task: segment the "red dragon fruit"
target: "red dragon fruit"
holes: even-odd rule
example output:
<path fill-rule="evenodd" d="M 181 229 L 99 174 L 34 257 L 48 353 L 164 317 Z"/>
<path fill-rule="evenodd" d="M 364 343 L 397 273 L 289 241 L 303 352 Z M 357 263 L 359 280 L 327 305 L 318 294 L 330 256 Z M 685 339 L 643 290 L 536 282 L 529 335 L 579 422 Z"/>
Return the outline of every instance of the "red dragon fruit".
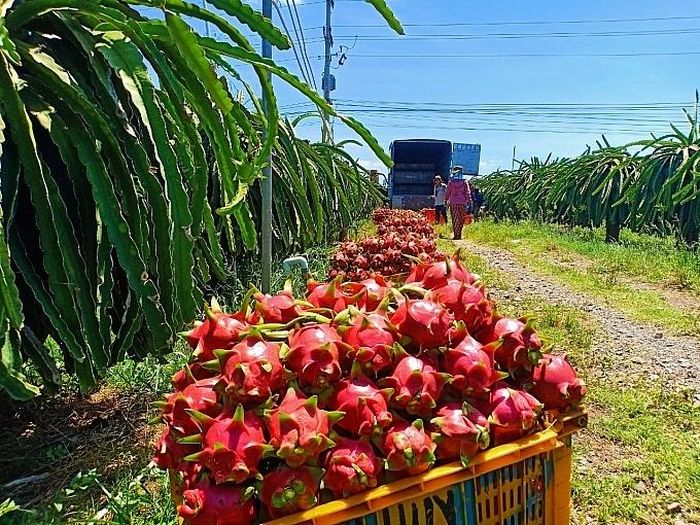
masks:
<path fill-rule="evenodd" d="M 274 296 L 257 292 L 253 296 L 256 302 L 255 307 L 255 317 L 261 319 L 265 323 L 278 323 L 285 324 L 289 323 L 303 314 L 304 306 L 302 302 L 295 299 L 291 289 L 291 285 L 285 285 L 285 289 Z"/>
<path fill-rule="evenodd" d="M 256 511 L 251 490 L 241 486 L 229 484 L 216 485 L 207 480 L 202 480 L 193 489 L 183 491 L 182 504 L 178 506 L 177 513 L 184 520 L 182 525 L 252 525 L 255 520 Z"/>
<path fill-rule="evenodd" d="M 411 414 L 428 417 L 435 407 L 448 377 L 437 371 L 437 365 L 433 359 L 426 355 L 420 358 L 405 355 L 397 364 L 392 375 L 382 380 L 381 384 L 395 390 L 391 401 L 397 408 L 404 409 Z"/>
<path fill-rule="evenodd" d="M 495 360 L 501 368 L 510 372 L 514 379 L 518 379 L 519 372 L 523 370 L 529 371 L 537 364 L 541 355 L 542 341 L 533 328 L 533 320 L 524 317 L 519 319 L 499 318 L 482 342 L 495 343 Z"/>
<path fill-rule="evenodd" d="M 449 460 L 460 458 L 463 465 L 467 466 L 472 457 L 482 450 L 488 448 L 490 441 L 488 420 L 482 413 L 468 404 L 448 403 L 440 408 L 437 412 L 437 416 L 431 420 L 431 424 L 435 427 L 439 435 L 433 439 L 437 442 L 436 454 L 438 459 Z"/>
<path fill-rule="evenodd" d="M 282 467 L 265 475 L 262 485 L 260 497 L 261 501 L 271 518 L 277 518 L 312 508 L 317 504 L 317 494 L 319 490 L 321 477 L 323 473 L 321 469 L 304 466 L 297 468 Z"/>
<path fill-rule="evenodd" d="M 427 470 L 436 462 L 434 453 L 436 445 L 432 440 L 430 435 L 425 432 L 422 420 L 417 420 L 412 423 L 405 421 L 396 421 L 383 438 L 378 438 L 378 446 L 386 458 L 386 469 L 392 471 L 405 471 L 410 475 L 418 474 Z"/>
<path fill-rule="evenodd" d="M 160 408 L 161 414 L 160 418 L 172 428 L 182 435 L 190 435 L 199 432 L 199 428 L 188 411 L 193 410 L 214 418 L 220 414 L 222 407 L 218 402 L 217 395 L 213 388 L 217 378 L 212 378 L 188 385 L 181 391 L 170 394 L 166 400 L 155 402 L 153 406 Z"/>
<path fill-rule="evenodd" d="M 178 443 L 180 437 L 168 426 L 166 426 L 161 436 L 155 445 L 155 453 L 153 459 L 154 463 L 159 467 L 163 469 L 177 469 L 180 467 L 182 460 L 192 452 L 192 446 Z"/>
<path fill-rule="evenodd" d="M 456 279 L 450 279 L 445 286 L 431 291 L 426 295 L 426 299 L 432 300 L 443 305 L 454 314 L 456 320 L 464 322 L 469 332 L 475 334 L 488 327 L 493 316 L 493 304 L 488 298 L 483 286 L 473 286 Z"/>
<path fill-rule="evenodd" d="M 491 386 L 508 375 L 505 373 L 496 371 L 494 366 L 493 349 L 487 346 L 483 346 L 471 336 L 467 336 L 456 348 L 450 349 L 442 355 L 443 370 L 452 376 L 450 385 L 461 392 L 465 396 L 478 396 L 488 393 Z"/>
<path fill-rule="evenodd" d="M 245 405 L 261 403 L 286 386 L 286 374 L 279 357 L 281 345 L 250 337 L 229 350 L 218 354 L 222 364 L 222 378 L 217 386 L 231 406 L 240 403 Z"/>
<path fill-rule="evenodd" d="M 564 411 L 579 404 L 586 394 L 587 390 L 583 381 L 578 378 L 575 371 L 565 356 L 559 355 L 544 354 L 538 365 L 533 369 L 532 383 L 529 387 L 529 391 L 549 409 Z"/>
<path fill-rule="evenodd" d="M 394 342 L 394 336 L 389 327 L 387 318 L 378 313 L 365 314 L 361 313 L 355 317 L 351 325 L 347 327 L 342 327 L 338 329 L 345 344 L 345 365 L 350 367 L 353 361 L 357 361 L 366 373 L 373 375 L 391 367 L 393 362 L 392 349 Z"/>
<path fill-rule="evenodd" d="M 341 285 L 343 276 L 339 275 L 328 283 L 309 282 L 307 287 L 308 289 L 307 300 L 315 307 L 329 309 L 337 313 L 339 313 L 346 309 L 349 305 L 356 303 L 362 296 L 362 291 L 353 295 L 349 295 L 344 292 Z"/>
<path fill-rule="evenodd" d="M 344 413 L 344 417 L 338 422 L 338 426 L 355 435 L 361 436 L 366 435 L 379 434 L 392 423 L 392 416 L 388 409 L 388 403 L 393 391 L 391 389 L 379 390 L 374 383 L 361 373 L 356 366 L 351 377 L 343 380 L 337 385 L 332 396 L 329 401 L 329 407 Z"/>
<path fill-rule="evenodd" d="M 369 488 L 377 487 L 378 477 L 382 469 L 382 463 L 375 453 L 371 444 L 365 441 L 358 441 L 340 437 L 336 446 L 328 453 L 325 463 L 325 473 L 323 479 L 325 488 L 330 489 L 336 498 L 345 498 L 365 491 Z"/>
<path fill-rule="evenodd" d="M 462 265 L 458 251 L 452 258 L 445 261 L 436 262 L 428 264 L 424 263 L 416 265 L 411 273 L 406 280 L 406 283 L 419 283 L 425 288 L 431 290 L 443 287 L 447 284 L 449 279 L 455 279 L 472 285 L 477 280 L 477 276 L 471 273 Z"/>
<path fill-rule="evenodd" d="M 285 460 L 290 467 L 297 467 L 308 461 L 317 460 L 322 452 L 334 446 L 334 442 L 329 437 L 332 425 L 344 416 L 341 412 L 330 412 L 318 409 L 316 395 L 307 399 L 298 395 L 294 389 L 290 388 L 278 408 L 266 411 L 266 420 L 270 438 L 270 444 L 277 449 L 277 456 Z"/>
<path fill-rule="evenodd" d="M 541 414 L 542 404 L 535 398 L 526 392 L 513 389 L 505 385 L 497 385 L 491 396 L 489 422 L 491 431 L 492 443 L 496 446 L 513 441 L 532 433 L 537 430 Z"/>
<path fill-rule="evenodd" d="M 183 391 L 186 387 L 199 381 L 211 378 L 217 375 L 217 371 L 206 368 L 203 362 L 195 361 L 187 365 L 172 376 L 171 383 L 176 391 Z"/>
<path fill-rule="evenodd" d="M 240 483 L 258 474 L 258 465 L 264 454 L 272 451 L 272 447 L 266 444 L 263 421 L 251 411 L 245 412 L 242 405 L 238 405 L 233 416 L 223 414 L 215 420 L 201 413 L 192 413 L 204 430 L 201 437 L 202 451 L 189 455 L 185 459 L 189 461 L 197 461 L 210 470 L 214 479 L 218 483 L 230 481 Z M 186 441 L 193 441 L 193 437 L 188 437 Z"/>
<path fill-rule="evenodd" d="M 464 334 L 459 335 L 459 330 L 455 328 L 454 317 L 447 309 L 435 302 L 426 300 L 403 299 L 390 319 L 391 323 L 396 327 L 397 331 L 406 337 L 412 346 L 423 348 L 433 348 L 448 345 L 451 341 L 462 338 Z"/>
<path fill-rule="evenodd" d="M 229 349 L 237 343 L 243 335 L 248 327 L 246 320 L 246 313 L 242 311 L 231 314 L 223 313 L 216 305 L 206 309 L 207 320 L 198 324 L 190 331 L 182 334 L 194 350 L 194 356 L 199 360 L 205 362 L 215 359 L 214 350 L 219 349 Z"/>
<path fill-rule="evenodd" d="M 355 306 L 368 312 L 376 310 L 382 302 L 388 295 L 390 290 L 390 286 L 382 276 L 374 274 L 369 278 L 356 283 L 347 283 L 344 287 L 353 284 L 358 286 L 350 286 L 353 296 L 360 292 L 360 297 Z"/>
<path fill-rule="evenodd" d="M 320 392 L 339 380 L 342 372 L 338 345 L 341 341 L 340 336 L 332 326 L 324 324 L 312 324 L 292 331 L 289 337 L 289 349 L 284 354 L 284 359 L 289 369 L 295 373 L 302 387 L 306 387 L 313 392 Z"/>

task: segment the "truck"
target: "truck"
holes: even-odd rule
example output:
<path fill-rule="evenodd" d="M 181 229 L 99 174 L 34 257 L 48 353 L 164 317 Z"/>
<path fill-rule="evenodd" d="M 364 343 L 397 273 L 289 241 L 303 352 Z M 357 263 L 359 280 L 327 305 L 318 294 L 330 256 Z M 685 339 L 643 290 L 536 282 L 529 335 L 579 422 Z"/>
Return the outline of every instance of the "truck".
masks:
<path fill-rule="evenodd" d="M 393 141 L 390 146 L 390 153 L 394 164 L 389 174 L 388 183 L 388 195 L 391 208 L 417 209 L 434 207 L 433 192 L 433 177 L 440 174 L 444 181 L 448 180 L 452 167 L 461 166 L 466 176 L 478 176 L 481 148 L 479 144 L 452 143 L 451 141 L 431 139 L 408 139 Z"/>

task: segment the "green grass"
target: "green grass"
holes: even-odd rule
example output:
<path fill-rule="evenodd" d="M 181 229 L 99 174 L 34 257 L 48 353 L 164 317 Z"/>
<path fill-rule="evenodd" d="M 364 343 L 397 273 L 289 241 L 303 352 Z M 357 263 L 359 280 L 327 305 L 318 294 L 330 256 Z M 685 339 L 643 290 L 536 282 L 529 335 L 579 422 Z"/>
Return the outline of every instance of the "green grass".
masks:
<path fill-rule="evenodd" d="M 663 296 L 662 291 L 683 289 L 687 304 L 700 305 L 700 258 L 692 252 L 675 246 L 672 240 L 634 234 L 625 231 L 621 244 L 605 244 L 600 230 L 566 229 L 560 227 L 529 222 L 517 223 L 496 223 L 489 221 L 481 221 L 465 229 L 465 237 L 471 241 L 505 249 L 513 253 L 517 259 L 540 273 L 551 276 L 579 291 L 595 297 L 608 306 L 618 309 L 634 319 L 650 323 L 676 333 L 696 333 L 700 327 L 700 312 L 697 307 L 693 308 L 670 302 Z M 651 287 L 638 286 L 634 283 L 642 283 Z"/>
<path fill-rule="evenodd" d="M 640 382 L 621 387 L 613 378 L 600 379 L 595 370 L 609 369 L 609 362 L 592 349 L 592 338 L 597 327 L 591 319 L 575 308 L 544 303 L 539 299 L 525 298 L 522 302 L 504 301 L 499 308 L 503 313 L 514 316 L 527 312 L 533 313 L 538 320 L 537 326 L 545 340 L 548 350 L 567 353 L 588 384 L 589 390 L 588 402 L 591 412 L 589 428 L 575 439 L 574 450 L 576 461 L 573 484 L 574 522 L 584 524 L 591 518 L 602 524 L 620 524 L 631 523 L 663 524 L 672 523 L 665 509 L 670 503 L 679 502 L 683 507 L 683 519 L 689 523 L 700 519 L 700 410 L 684 392 L 670 392 L 664 386 L 651 382 Z"/>

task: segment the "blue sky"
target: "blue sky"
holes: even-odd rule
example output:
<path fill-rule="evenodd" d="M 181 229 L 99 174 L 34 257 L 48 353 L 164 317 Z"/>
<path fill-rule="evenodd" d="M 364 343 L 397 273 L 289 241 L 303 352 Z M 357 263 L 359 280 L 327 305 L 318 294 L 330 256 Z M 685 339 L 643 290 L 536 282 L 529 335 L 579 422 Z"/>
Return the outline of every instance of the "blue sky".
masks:
<path fill-rule="evenodd" d="M 605 133 L 611 143 L 624 143 L 668 130 L 668 120 L 683 124 L 682 104 L 692 108 L 700 67 L 700 3 L 675 0 L 595 0 L 562 2 L 529 0 L 470 1 L 460 0 L 388 0 L 400 20 L 407 25 L 407 38 L 396 37 L 383 23 L 370 6 L 360 0 L 338 0 L 333 14 L 335 45 L 353 46 L 343 67 L 333 70 L 338 86 L 333 95 L 341 112 L 346 109 L 366 124 L 385 147 L 398 138 L 439 138 L 482 145 L 482 175 L 499 167 L 510 168 L 513 146 L 517 146 L 517 157 L 577 154 Z M 325 5 L 317 0 L 296 1 L 305 33 L 310 61 L 320 88 L 323 45 L 320 38 Z M 293 115 L 303 98 L 276 80 L 280 104 Z M 379 165 L 367 148 L 353 148 L 351 153 L 371 168 Z M 286 52 L 275 55 L 290 71 L 300 72 L 292 53 Z M 319 138 L 317 122 L 309 122 L 299 127 L 299 133 L 308 138 Z M 352 138 L 354 134 L 338 125 L 335 139 Z M 402 110 L 381 112 L 385 101 Z M 500 104 L 523 105 L 504 112 Z M 474 107 L 476 112 L 457 113 L 456 109 Z M 291 19 L 282 0 L 283 14 L 288 25 Z M 551 104 L 591 105 L 555 107 Z M 355 112 L 363 107 L 373 112 Z"/>

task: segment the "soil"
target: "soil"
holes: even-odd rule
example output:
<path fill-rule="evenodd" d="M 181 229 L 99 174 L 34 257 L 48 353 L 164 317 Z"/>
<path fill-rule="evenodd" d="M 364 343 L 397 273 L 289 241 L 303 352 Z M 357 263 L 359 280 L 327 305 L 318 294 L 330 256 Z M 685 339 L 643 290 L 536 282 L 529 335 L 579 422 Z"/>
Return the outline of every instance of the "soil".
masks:
<path fill-rule="evenodd" d="M 541 297 L 551 303 L 573 306 L 582 309 L 596 321 L 600 329 L 595 332 L 593 343 L 597 359 L 604 360 L 608 365 L 595 371 L 610 380 L 632 384 L 639 378 L 655 381 L 662 381 L 673 390 L 685 390 L 700 403 L 700 373 L 695 365 L 700 355 L 700 340 L 694 337 L 666 335 L 662 330 L 627 318 L 620 312 L 600 304 L 592 297 L 574 291 L 567 286 L 542 276 L 525 267 L 508 251 L 475 244 L 469 241 L 458 241 L 457 245 L 486 259 L 492 267 L 508 275 L 515 285 L 514 289 L 504 293 L 495 288 L 492 293 L 496 299 L 505 293 L 514 295 L 525 294 Z"/>

